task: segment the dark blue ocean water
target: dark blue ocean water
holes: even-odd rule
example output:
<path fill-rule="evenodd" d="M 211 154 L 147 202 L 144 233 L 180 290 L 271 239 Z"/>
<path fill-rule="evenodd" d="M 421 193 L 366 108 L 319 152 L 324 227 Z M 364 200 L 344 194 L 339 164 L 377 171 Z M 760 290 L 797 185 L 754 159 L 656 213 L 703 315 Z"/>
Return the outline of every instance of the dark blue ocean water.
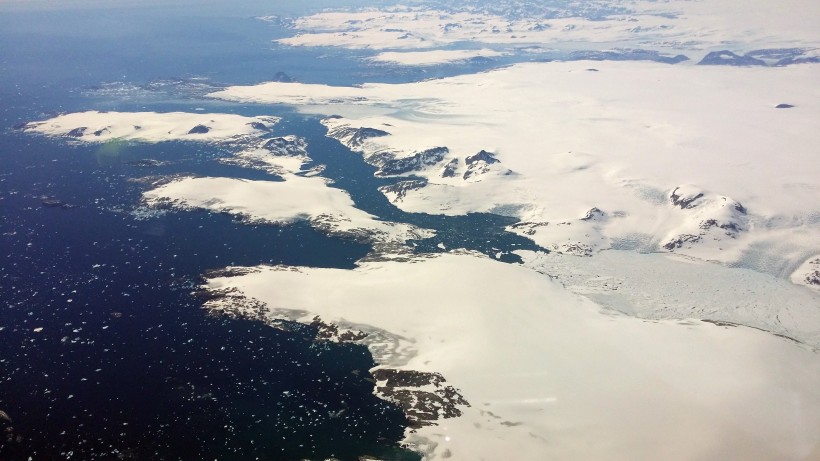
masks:
<path fill-rule="evenodd" d="M 438 251 L 437 243 L 491 253 L 533 247 L 525 240 L 501 231 L 512 219 L 485 214 L 451 218 L 399 212 L 375 189 L 388 180 L 373 178 L 374 169 L 334 140 L 326 138 L 319 121 L 276 108 L 198 100 L 191 86 L 204 76 L 208 85 L 253 83 L 268 80 L 280 70 L 302 81 L 347 84 L 369 81 L 408 81 L 421 77 L 412 71 L 360 67 L 356 53 L 281 49 L 270 45 L 270 39 L 286 33 L 252 16 L 277 13 L 268 6 L 225 7 L 216 1 L 195 5 L 53 9 L 0 8 L 0 316 L 0 407 L 12 420 L 0 420 L 0 460 L 51 459 L 270 460 L 378 457 L 385 459 L 419 459 L 397 445 L 408 422 L 398 408 L 374 397 L 367 370 L 375 364 L 363 346 L 318 343 L 311 327 L 293 324 L 287 332 L 251 321 L 207 316 L 201 308 L 202 300 L 192 295 L 203 272 L 229 265 L 281 264 L 349 268 L 370 250 L 368 246 L 322 235 L 303 223 L 284 227 L 241 224 L 224 215 L 201 212 L 168 213 L 141 220 L 131 215 L 145 186 L 131 179 L 179 173 L 272 179 L 264 173 L 223 165 L 215 160 L 230 154 L 215 147 L 181 143 L 125 145 L 114 154 L 97 146 L 77 146 L 21 133 L 11 127 L 59 112 L 87 110 L 196 110 L 284 116 L 276 134 L 296 134 L 307 138 L 314 161 L 328 166 L 324 174 L 350 193 L 359 207 L 382 218 L 437 229 L 438 237 L 418 244 L 418 251 Z M 136 166 L 132 161 L 147 158 L 166 161 L 162 166 Z M 43 198 L 60 199 L 67 207 L 44 207 Z M 298 2 L 282 2 L 284 12 L 299 11 Z"/>

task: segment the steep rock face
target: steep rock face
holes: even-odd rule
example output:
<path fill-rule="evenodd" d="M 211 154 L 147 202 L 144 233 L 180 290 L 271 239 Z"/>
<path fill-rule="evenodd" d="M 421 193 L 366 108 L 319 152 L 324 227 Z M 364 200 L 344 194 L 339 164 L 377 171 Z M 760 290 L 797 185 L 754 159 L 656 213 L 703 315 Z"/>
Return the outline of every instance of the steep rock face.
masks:
<path fill-rule="evenodd" d="M 379 191 L 387 197 L 390 202 L 394 203 L 403 200 L 407 193 L 411 191 L 423 188 L 427 185 L 427 180 L 409 180 L 407 181 L 400 181 L 394 184 L 379 187 Z"/>
<path fill-rule="evenodd" d="M 387 132 L 379 129 L 364 127 L 358 128 L 343 125 L 328 129 L 328 136 L 338 140 L 353 150 L 358 150 L 368 139 L 381 137 L 391 135 Z"/>
<path fill-rule="evenodd" d="M 274 155 L 278 156 L 293 157 L 299 157 L 306 156 L 307 143 L 304 139 L 294 136 L 287 136 L 268 139 L 263 143 L 263 147 L 269 151 Z"/>
<path fill-rule="evenodd" d="M 720 50 L 722 51 L 709 52 L 697 65 L 720 65 L 743 66 L 766 66 L 765 61 L 748 55 L 741 56 L 728 50 Z"/>
<path fill-rule="evenodd" d="M 387 176 L 398 175 L 423 170 L 442 162 L 449 151 L 447 147 L 436 147 L 416 153 L 410 157 L 396 158 L 388 158 L 382 157 L 382 160 L 378 163 L 379 169 L 375 174 L 378 176 Z"/>
<path fill-rule="evenodd" d="M 454 158 L 448 162 L 445 166 L 441 173 L 441 178 L 448 178 L 455 177 L 456 171 L 459 167 L 459 158 Z"/>
<path fill-rule="evenodd" d="M 84 135 L 86 130 L 87 130 L 87 127 L 76 127 L 78 128 L 71 129 L 66 135 L 66 136 L 71 137 L 80 138 Z"/>
<path fill-rule="evenodd" d="M 674 229 L 664 242 L 663 247 L 671 251 L 679 248 L 688 247 L 694 243 L 703 241 L 708 238 L 714 241 L 718 241 L 728 238 L 735 238 L 742 232 L 748 229 L 747 209 L 738 202 L 728 197 L 707 193 L 694 186 L 688 185 L 675 187 L 669 194 L 670 206 L 681 209 L 678 213 L 682 223 Z"/>
<path fill-rule="evenodd" d="M 677 187 L 670 193 L 670 200 L 673 205 L 681 208 L 682 209 L 687 209 L 694 208 L 694 202 L 703 197 L 703 193 L 692 189 L 681 189 L 681 187 Z"/>
<path fill-rule="evenodd" d="M 204 125 L 199 124 L 195 126 L 188 131 L 188 134 L 204 134 L 209 132 L 210 128 Z"/>
<path fill-rule="evenodd" d="M 465 158 L 466 170 L 462 177 L 466 181 L 476 182 L 481 180 L 483 175 L 494 172 L 506 175 L 512 174 L 512 171 L 502 167 L 499 160 L 492 153 L 482 150 L 476 154 Z"/>
<path fill-rule="evenodd" d="M 601 221 L 605 220 L 606 216 L 605 212 L 596 207 L 589 209 L 583 218 L 580 219 L 583 221 Z"/>

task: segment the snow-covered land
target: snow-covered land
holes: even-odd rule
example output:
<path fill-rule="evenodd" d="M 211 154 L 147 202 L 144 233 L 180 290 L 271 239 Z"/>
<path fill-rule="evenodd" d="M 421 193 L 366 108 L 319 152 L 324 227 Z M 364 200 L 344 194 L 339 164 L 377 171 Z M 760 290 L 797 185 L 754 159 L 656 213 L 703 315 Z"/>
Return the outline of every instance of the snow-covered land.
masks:
<path fill-rule="evenodd" d="M 814 459 L 820 456 L 820 365 L 816 351 L 761 331 L 698 321 L 646 321 L 607 311 L 532 270 L 468 254 L 445 254 L 406 262 L 382 261 L 363 263 L 355 270 L 285 267 L 232 268 L 231 275 L 212 277 L 206 285 L 213 293 L 226 295 L 211 302 L 211 309 L 269 319 L 290 318 L 310 323 L 314 318 L 369 335 L 358 341 L 370 346 L 381 366 L 375 372 L 378 393 L 401 403 L 410 414 L 432 414 L 432 422 L 420 417 L 418 428 L 408 434 L 407 442 L 424 453 L 426 459 L 582 459 L 587 460 Z"/>
<path fill-rule="evenodd" d="M 26 131 L 56 137 L 70 137 L 82 142 L 105 142 L 115 140 L 129 140 L 141 142 L 182 141 L 213 142 L 221 142 L 237 140 L 249 136 L 256 136 L 269 130 L 280 120 L 272 116 L 247 117 L 233 114 L 172 112 L 168 113 L 146 112 L 110 112 L 88 111 L 60 115 L 46 120 L 28 123 L 23 129 Z"/>
<path fill-rule="evenodd" d="M 514 216 L 521 221 L 510 228 L 545 247 L 568 253 L 590 254 L 628 239 L 643 250 L 671 251 L 786 276 L 820 249 L 819 168 L 815 148 L 820 138 L 814 126 L 820 114 L 816 82 L 818 66 L 808 65 L 779 68 L 722 68 L 627 62 L 526 63 L 486 73 L 400 85 L 376 84 L 341 88 L 293 83 L 269 83 L 245 87 L 230 87 L 211 96 L 239 101 L 303 105 L 303 110 L 337 113 L 324 121 L 329 135 L 362 154 L 386 176 L 411 175 L 425 179 L 382 189 L 386 196 L 405 211 L 450 214 L 486 211 Z M 796 106 L 786 110 L 775 107 L 786 100 Z M 361 106 L 373 107 L 378 113 L 362 111 Z"/>
<path fill-rule="evenodd" d="M 429 415 L 407 439 L 432 459 L 542 459 L 812 459 L 820 456 L 820 436 L 813 408 L 820 402 L 817 347 L 820 343 L 820 298 L 815 291 L 820 241 L 820 167 L 816 151 L 820 110 L 816 57 L 820 11 L 814 2 L 795 0 L 786 7 L 773 2 L 742 10 L 727 2 L 640 2 L 627 5 L 594 2 L 601 13 L 580 12 L 527 17 L 496 14 L 481 8 L 447 12 L 419 7 L 325 12 L 294 21 L 298 35 L 278 41 L 291 46 L 330 46 L 379 51 L 370 62 L 423 65 L 434 57 L 485 48 L 501 53 L 537 53 L 553 48 L 596 51 L 577 54 L 578 61 L 527 63 L 483 73 L 405 84 L 365 84 L 354 87 L 276 83 L 227 88 L 209 96 L 239 102 L 290 104 L 307 113 L 324 115 L 328 135 L 361 154 L 384 177 L 406 178 L 380 191 L 404 211 L 454 215 L 490 211 L 519 219 L 506 230 L 528 237 L 553 253 L 519 252 L 524 267 L 507 266 L 467 253 L 414 258 L 413 263 L 369 260 L 353 271 L 275 267 L 236 269 L 232 276 L 210 278 L 207 289 L 226 295 L 212 302 L 210 308 L 265 319 L 321 320 L 370 335 L 363 339 L 381 365 L 374 371 L 378 394 L 404 405 L 410 416 Z M 685 54 L 705 65 L 622 61 L 627 55 L 642 60 L 636 49 Z M 423 374 L 415 390 L 404 372 Z M 326 289 L 326 298 L 311 297 L 317 286 Z"/>
<path fill-rule="evenodd" d="M 710 50 L 730 48 L 748 50 L 767 48 L 778 49 L 793 47 L 816 49 L 820 40 L 815 20 L 820 14 L 820 7 L 811 0 L 789 0 L 785 2 L 759 2 L 753 6 L 717 1 L 678 1 L 663 2 L 552 2 L 548 4 L 507 1 L 482 5 L 474 3 L 454 8 L 415 6 L 400 6 L 376 9 L 328 11 L 296 19 L 292 25 L 298 34 L 276 41 L 288 46 L 323 46 L 362 49 L 407 51 L 439 48 L 466 43 L 512 50 L 529 46 L 553 48 L 599 50 L 603 47 L 622 47 L 693 53 L 693 57 L 701 58 Z"/>
<path fill-rule="evenodd" d="M 283 181 L 257 181 L 217 177 L 182 177 L 143 193 L 144 201 L 152 207 L 168 205 L 183 209 L 203 209 L 215 212 L 226 212 L 250 222 L 284 225 L 300 220 L 306 220 L 314 227 L 330 234 L 373 243 L 403 243 L 407 240 L 431 236 L 432 232 L 407 224 L 378 221 L 376 217 L 356 208 L 347 193 L 340 189 L 329 187 L 326 179 L 318 177 L 306 177 L 286 174 Z"/>
<path fill-rule="evenodd" d="M 138 142 L 187 141 L 227 144 L 232 155 L 221 161 L 246 167 L 261 169 L 280 176 L 279 180 L 252 181 L 233 178 L 179 176 L 163 182 L 143 194 L 144 204 L 150 207 L 170 207 L 178 209 L 201 209 L 232 214 L 243 220 L 283 225 L 302 220 L 308 221 L 312 226 L 327 233 L 372 243 L 385 251 L 412 239 L 426 238 L 434 234 L 430 231 L 406 224 L 386 222 L 356 208 L 346 191 L 328 186 L 330 181 L 314 175 L 322 169 L 303 171 L 302 166 L 310 160 L 305 141 L 294 136 L 263 138 L 280 119 L 272 116 L 246 117 L 237 115 L 208 113 L 102 112 L 90 111 L 61 115 L 47 120 L 29 123 L 23 127 L 25 131 L 69 139 L 79 142 L 101 143 L 122 140 Z"/>

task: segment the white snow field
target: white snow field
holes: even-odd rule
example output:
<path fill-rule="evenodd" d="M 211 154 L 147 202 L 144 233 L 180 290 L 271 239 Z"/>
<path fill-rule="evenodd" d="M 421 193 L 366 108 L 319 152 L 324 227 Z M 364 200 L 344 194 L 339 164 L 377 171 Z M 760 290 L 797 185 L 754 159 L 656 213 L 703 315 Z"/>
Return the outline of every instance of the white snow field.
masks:
<path fill-rule="evenodd" d="M 261 222 L 284 225 L 305 219 L 311 226 L 328 233 L 372 243 L 403 243 L 407 240 L 432 236 L 433 232 L 407 224 L 378 221 L 376 217 L 356 208 L 348 194 L 341 189 L 329 187 L 326 179 L 319 177 L 303 177 L 291 174 L 283 175 L 284 181 L 265 181 L 218 177 L 181 177 L 143 193 L 144 200 L 150 207 L 167 204 L 183 209 L 203 209 L 215 212 L 225 212 L 255 223 Z"/>
<path fill-rule="evenodd" d="M 567 253 L 590 254 L 628 239 L 643 249 L 670 251 L 786 277 L 820 249 L 820 166 L 816 150 L 820 137 L 815 121 L 820 120 L 820 66 L 810 64 L 778 68 L 678 66 L 656 63 L 582 61 L 521 64 L 491 72 L 400 85 L 376 84 L 342 88 L 294 83 L 274 83 L 228 88 L 211 96 L 235 101 L 301 105 L 303 110 L 339 114 L 324 121 L 330 134 L 382 169 L 384 175 L 412 175 L 427 179 L 426 185 L 382 190 L 397 206 L 407 211 L 448 214 L 485 211 L 511 215 L 521 220 L 509 230 L 525 235 L 544 247 Z M 446 148 L 438 157 L 425 154 L 429 149 Z M 781 102 L 793 103 L 793 109 L 776 109 Z M 402 160 L 403 170 L 389 169 Z M 370 105 L 379 112 L 358 109 Z"/>
<path fill-rule="evenodd" d="M 407 442 L 424 453 L 426 459 L 458 459 L 711 460 L 716 459 L 777 460 L 819 459 L 820 443 L 820 359 L 812 349 L 755 329 L 714 325 L 698 321 L 646 321 L 614 313 L 562 288 L 559 284 L 530 269 L 468 254 L 444 254 L 432 257 L 418 257 L 409 262 L 375 261 L 360 264 L 355 270 L 288 267 L 233 268 L 237 275 L 211 278 L 206 285 L 211 291 L 230 294 L 228 304 L 211 306 L 216 310 L 233 309 L 235 313 L 310 321 L 318 314 L 322 320 L 374 334 L 374 344 L 364 339 L 384 368 L 440 373 L 470 404 L 457 406 L 464 414 L 407 433 Z M 246 312 L 237 311 L 237 292 L 251 299 Z M 397 345 L 387 349 L 382 346 L 392 338 Z M 427 386 L 422 390 L 434 392 L 442 386 Z"/>
<path fill-rule="evenodd" d="M 297 35 L 276 40 L 282 44 L 292 46 L 319 46 L 361 49 L 407 51 L 439 48 L 466 43 L 497 48 L 512 49 L 530 46 L 573 49 L 596 49 L 625 46 L 674 52 L 693 51 L 698 59 L 711 50 L 742 46 L 746 49 L 801 47 L 817 48 L 820 41 L 816 20 L 820 15 L 820 6 L 812 0 L 789 0 L 781 2 L 758 2 L 753 5 L 726 1 L 675 1 L 662 2 L 646 1 L 617 2 L 613 1 L 550 3 L 529 3 L 532 14 L 523 13 L 512 19 L 493 12 L 491 8 L 465 8 L 455 11 L 428 8 L 423 5 L 364 9 L 327 11 L 300 18 L 292 22 Z M 516 2 L 498 2 L 502 8 Z"/>
<path fill-rule="evenodd" d="M 46 120 L 29 123 L 24 127 L 24 131 L 56 137 L 68 136 L 82 142 L 100 143 L 115 140 L 129 140 L 141 142 L 184 141 L 217 142 L 234 140 L 246 136 L 255 136 L 271 128 L 278 122 L 280 118 L 270 116 L 248 117 L 232 114 L 172 112 L 167 113 L 149 112 L 110 112 L 88 111 L 60 115 Z"/>

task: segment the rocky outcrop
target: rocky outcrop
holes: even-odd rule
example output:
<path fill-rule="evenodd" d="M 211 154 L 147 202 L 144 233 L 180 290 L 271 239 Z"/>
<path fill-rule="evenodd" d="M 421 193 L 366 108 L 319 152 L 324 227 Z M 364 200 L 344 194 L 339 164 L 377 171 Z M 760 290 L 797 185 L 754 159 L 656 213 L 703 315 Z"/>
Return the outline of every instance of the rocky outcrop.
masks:
<path fill-rule="evenodd" d="M 338 140 L 353 150 L 357 150 L 369 139 L 391 135 L 387 132 L 379 129 L 365 127 L 355 128 L 345 125 L 328 129 L 328 136 Z"/>
<path fill-rule="evenodd" d="M 307 143 L 304 139 L 294 136 L 287 136 L 283 137 L 277 137 L 266 140 L 261 146 L 275 156 L 294 157 L 303 157 L 307 156 Z"/>
<path fill-rule="evenodd" d="M 83 136 L 84 136 L 85 132 L 87 129 L 87 127 L 76 127 L 78 128 L 71 129 L 65 136 L 79 138 Z"/>
<path fill-rule="evenodd" d="M 442 162 L 449 151 L 447 147 L 436 147 L 416 153 L 412 156 L 400 158 L 385 158 L 389 156 L 383 156 L 381 161 L 378 162 L 379 170 L 374 174 L 377 176 L 389 176 L 398 175 L 423 170 Z M 375 157 L 368 163 L 377 163 L 373 161 Z"/>
<path fill-rule="evenodd" d="M 686 234 L 682 234 L 666 242 L 663 247 L 668 250 L 672 250 L 683 247 L 685 244 L 697 242 L 701 240 L 701 235 Z"/>
<path fill-rule="evenodd" d="M 204 125 L 200 124 L 195 126 L 188 131 L 188 134 L 205 134 L 209 132 L 210 128 Z"/>
<path fill-rule="evenodd" d="M 580 219 L 583 221 L 601 221 L 605 219 L 606 213 L 596 207 L 594 207 L 588 210 L 583 218 Z"/>
<path fill-rule="evenodd" d="M 792 282 L 815 290 L 820 291 L 820 256 L 817 256 L 810 258 L 794 271 L 791 277 Z"/>
<path fill-rule="evenodd" d="M 539 227 L 545 227 L 549 226 L 549 222 L 537 222 L 521 221 L 508 226 L 509 230 L 515 232 L 523 234 L 529 236 L 535 235 Z"/>
<path fill-rule="evenodd" d="M 670 197 L 671 203 L 675 206 L 677 206 L 683 209 L 693 208 L 694 207 L 693 203 L 697 200 L 703 197 L 703 193 L 697 192 L 691 192 L 691 191 L 687 193 L 683 191 L 679 192 L 679 190 L 682 188 L 678 187 L 671 192 Z"/>
<path fill-rule="evenodd" d="M 725 238 L 736 238 L 738 234 L 744 231 L 748 228 L 747 210 L 742 204 L 728 197 L 707 193 L 694 186 L 679 186 L 672 190 L 668 197 L 670 205 L 681 210 L 683 214 L 682 225 L 677 227 L 662 246 L 669 251 L 689 246 L 695 243 L 704 241 L 707 236 L 713 241 L 719 241 Z"/>
<path fill-rule="evenodd" d="M 409 191 L 420 189 L 427 185 L 427 180 L 408 180 L 406 181 L 400 181 L 394 184 L 379 187 L 379 191 L 383 194 L 392 202 L 402 201 Z"/>
<path fill-rule="evenodd" d="M 465 180 L 470 180 L 475 181 L 480 180 L 480 176 L 495 171 L 501 174 L 506 175 L 512 174 L 511 170 L 501 168 L 500 161 L 492 153 L 482 150 L 476 154 L 465 158 L 466 170 L 462 177 Z"/>
<path fill-rule="evenodd" d="M 453 158 L 445 165 L 440 177 L 445 178 L 455 177 L 457 168 L 459 167 L 459 158 Z"/>
<path fill-rule="evenodd" d="M 470 406 L 458 390 L 448 384 L 441 374 L 437 373 L 390 369 L 377 369 L 371 372 L 376 382 L 376 395 L 383 399 L 394 403 L 400 406 L 406 414 L 412 428 L 419 428 L 425 426 L 436 425 L 439 420 L 458 417 L 463 414 L 458 406 Z"/>

